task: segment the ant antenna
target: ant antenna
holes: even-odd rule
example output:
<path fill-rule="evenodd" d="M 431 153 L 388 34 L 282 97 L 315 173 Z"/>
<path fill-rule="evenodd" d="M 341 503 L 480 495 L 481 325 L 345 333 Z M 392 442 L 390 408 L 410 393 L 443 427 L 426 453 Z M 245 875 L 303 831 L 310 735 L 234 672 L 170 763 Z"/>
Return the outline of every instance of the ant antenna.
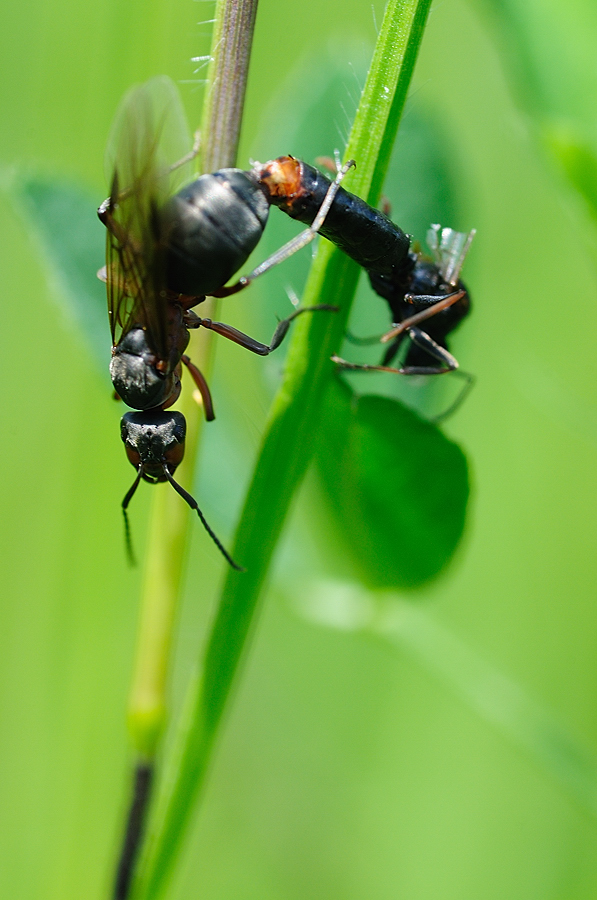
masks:
<path fill-rule="evenodd" d="M 169 482 L 176 491 L 198 515 L 207 532 L 231 567 L 238 571 L 244 572 L 246 570 L 236 563 L 226 550 L 208 523 L 194 498 L 179 484 L 173 479 L 167 467 L 166 463 L 162 463 L 163 472 Z M 122 502 L 125 530 L 125 541 L 129 563 L 133 566 L 137 565 L 133 547 L 129 520 L 127 512 L 128 506 L 138 487 L 143 474 L 143 463 L 140 463 L 137 476 Z"/>
<path fill-rule="evenodd" d="M 194 498 L 179 484 L 172 477 L 165 463 L 163 463 L 163 471 L 168 481 L 176 491 L 187 503 L 190 507 L 196 511 L 204 527 L 216 545 L 231 567 L 241 572 L 246 570 L 233 560 L 209 525 L 198 505 Z"/>
<path fill-rule="evenodd" d="M 122 509 L 124 518 L 125 534 L 125 542 L 129 564 L 134 567 L 137 563 L 133 547 L 129 520 L 127 512 L 127 508 L 141 480 L 143 468 L 142 462 L 138 469 L 138 474 L 133 484 L 125 496 L 122 502 Z"/>

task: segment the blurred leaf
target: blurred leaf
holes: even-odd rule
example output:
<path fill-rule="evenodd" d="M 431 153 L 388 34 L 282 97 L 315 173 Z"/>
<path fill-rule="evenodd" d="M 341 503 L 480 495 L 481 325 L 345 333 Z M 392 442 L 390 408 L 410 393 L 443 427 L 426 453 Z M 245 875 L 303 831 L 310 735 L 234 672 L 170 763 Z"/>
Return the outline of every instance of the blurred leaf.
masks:
<path fill-rule="evenodd" d="M 462 450 L 438 429 L 395 400 L 383 397 L 355 395 L 344 381 L 337 379 L 331 386 L 326 399 L 326 428 L 317 456 L 318 468 L 341 534 L 368 585 L 381 588 L 393 587 L 414 588 L 433 578 L 449 563 L 463 532 L 469 490 L 467 462 Z"/>
<path fill-rule="evenodd" d="M 574 4 L 562 4 L 554 0 L 539 2 L 524 0 L 480 0 L 481 6 L 491 17 L 492 24 L 497 26 L 496 34 L 501 50 L 508 62 L 508 71 L 516 80 L 516 90 L 527 106 L 532 106 L 541 116 L 574 120 L 590 137 L 597 138 L 597 127 L 587 98 L 595 95 L 597 88 L 597 68 L 595 64 L 595 37 L 597 33 L 597 8 L 591 0 L 575 0 Z"/>
<path fill-rule="evenodd" d="M 597 93 L 597 67 L 595 63 L 595 49 L 597 38 L 597 7 L 589 0 L 576 0 L 574 6 L 555 2 L 529 3 L 522 0 L 481 0 L 481 6 L 489 15 L 503 56 L 516 94 L 527 112 L 533 117 L 543 141 L 562 167 L 573 185 L 586 200 L 593 216 L 597 218 L 597 197 L 595 187 L 595 175 L 597 156 L 597 127 L 592 99 Z"/>
<path fill-rule="evenodd" d="M 588 742 L 571 728 L 553 708 L 524 684 L 510 675 L 506 668 L 500 668 L 472 642 L 456 630 L 449 627 L 429 609 L 403 600 L 380 598 L 353 582 L 326 580 L 312 581 L 306 591 L 304 582 L 297 585 L 292 607 L 306 620 L 321 626 L 342 631 L 367 631 L 381 637 L 400 652 L 405 650 L 425 669 L 439 679 L 443 687 L 449 687 L 472 712 L 498 731 L 502 739 L 521 749 L 596 820 L 597 816 L 597 755 Z"/>
<path fill-rule="evenodd" d="M 597 217 L 597 149 L 582 141 L 571 131 L 562 127 L 554 127 L 545 131 L 545 139 L 553 154 L 559 162 L 573 186 L 581 193 L 588 204 L 594 217 Z"/>
<path fill-rule="evenodd" d="M 473 647 L 427 611 L 409 604 L 390 602 L 375 621 L 372 630 L 400 647 L 406 647 L 419 661 L 451 687 L 474 712 L 498 730 L 504 737 L 520 747 L 576 800 L 580 803 L 594 820 L 597 815 L 597 758 L 593 749 L 580 737 L 574 734 L 551 708 L 520 683 L 494 665 Z"/>
<path fill-rule="evenodd" d="M 437 222 L 457 229 L 461 227 L 455 189 L 455 174 L 452 163 L 454 152 L 440 121 L 434 110 L 419 105 L 410 107 L 404 117 L 389 168 L 384 189 L 391 206 L 391 217 L 405 231 L 423 243 L 430 224 Z"/>
<path fill-rule="evenodd" d="M 110 347 L 105 288 L 96 275 L 104 260 L 104 230 L 95 213 L 97 203 L 89 193 L 76 185 L 37 178 L 31 178 L 19 183 L 17 194 L 35 228 L 47 263 L 57 279 L 57 293 L 65 319 L 82 334 L 95 361 L 103 373 L 107 368 L 110 356 Z"/>

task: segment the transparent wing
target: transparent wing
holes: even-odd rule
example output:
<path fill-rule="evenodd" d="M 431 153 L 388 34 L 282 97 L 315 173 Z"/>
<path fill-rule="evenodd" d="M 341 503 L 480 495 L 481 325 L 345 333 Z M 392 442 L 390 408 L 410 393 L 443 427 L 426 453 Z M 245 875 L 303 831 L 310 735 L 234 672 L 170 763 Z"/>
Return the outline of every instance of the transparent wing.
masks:
<path fill-rule="evenodd" d="M 165 77 L 159 77 L 129 91 L 125 96 L 117 112 L 108 143 L 107 162 L 110 173 L 110 195 L 106 211 L 107 238 L 106 251 L 106 278 L 109 314 L 113 345 L 117 344 L 134 324 L 145 326 L 150 346 L 161 359 L 167 358 L 167 308 L 164 253 L 160 234 L 159 209 L 183 181 L 190 177 L 190 161 L 182 166 L 175 166 L 191 149 L 191 141 L 178 92 L 172 81 Z"/>
<path fill-rule="evenodd" d="M 453 286 L 457 285 L 462 267 L 472 241 L 476 233 L 476 229 L 466 233 L 458 232 L 448 227 L 443 228 L 438 224 L 433 224 L 427 233 L 427 242 L 444 281 L 448 284 Z"/>

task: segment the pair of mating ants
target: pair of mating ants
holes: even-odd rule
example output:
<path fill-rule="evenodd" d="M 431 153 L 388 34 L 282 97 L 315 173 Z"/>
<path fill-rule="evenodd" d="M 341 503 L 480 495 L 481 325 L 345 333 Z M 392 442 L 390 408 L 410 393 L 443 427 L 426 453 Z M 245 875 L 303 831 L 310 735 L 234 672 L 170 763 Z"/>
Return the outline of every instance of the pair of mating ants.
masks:
<path fill-rule="evenodd" d="M 388 346 L 379 365 L 357 365 L 334 355 L 333 361 L 343 368 L 411 375 L 436 375 L 458 370 L 458 362 L 447 350 L 446 337 L 470 311 L 470 297 L 459 277 L 474 231 L 467 234 L 433 225 L 427 239 L 434 258 L 428 259 L 411 249 L 411 239 L 385 215 L 340 185 L 354 161 L 338 168 L 333 181 L 312 166 L 287 155 L 247 170 L 227 168 L 201 176 L 176 192 L 171 183 L 197 153 L 197 145 L 172 166 L 164 162 L 163 145 L 182 132 L 184 119 L 177 90 L 169 79 L 157 78 L 127 94 L 112 129 L 115 158 L 110 195 L 97 212 L 107 229 L 106 267 L 98 274 L 106 282 L 112 342 L 111 376 L 116 393 L 133 410 L 121 418 L 121 434 L 128 457 L 138 474 L 122 503 L 130 552 L 127 508 L 141 480 L 169 483 L 197 513 L 210 536 L 231 566 L 240 569 L 211 529 L 193 497 L 172 478 L 184 456 L 186 422 L 182 413 L 169 410 L 180 395 L 182 365 L 186 366 L 202 398 L 206 419 L 214 419 L 212 398 L 204 376 L 186 354 L 190 329 L 206 328 L 264 357 L 280 346 L 293 320 L 302 313 L 337 309 L 326 305 L 300 308 L 279 323 L 269 344 L 264 344 L 229 325 L 198 316 L 192 309 L 207 298 L 230 296 L 322 234 L 365 269 L 375 292 L 388 302 L 394 327 L 380 338 Z M 232 285 L 225 284 L 244 264 L 262 236 L 272 205 L 309 227 Z M 392 365 L 405 340 L 409 341 L 401 366 Z M 449 412 L 461 401 L 471 382 L 471 377 L 462 372 L 467 385 Z"/>

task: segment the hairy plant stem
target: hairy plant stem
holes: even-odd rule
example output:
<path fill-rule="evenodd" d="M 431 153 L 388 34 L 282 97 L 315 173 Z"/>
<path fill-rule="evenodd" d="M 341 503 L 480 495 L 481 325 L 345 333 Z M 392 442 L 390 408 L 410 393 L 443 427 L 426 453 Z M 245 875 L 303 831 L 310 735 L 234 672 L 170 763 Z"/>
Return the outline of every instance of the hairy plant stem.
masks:
<path fill-rule="evenodd" d="M 244 105 L 250 55 L 257 9 L 257 0 L 230 0 L 226 3 L 218 2 L 212 44 L 211 60 L 208 72 L 208 85 L 201 126 L 200 169 L 204 172 L 211 172 L 220 168 L 235 166 Z"/>

